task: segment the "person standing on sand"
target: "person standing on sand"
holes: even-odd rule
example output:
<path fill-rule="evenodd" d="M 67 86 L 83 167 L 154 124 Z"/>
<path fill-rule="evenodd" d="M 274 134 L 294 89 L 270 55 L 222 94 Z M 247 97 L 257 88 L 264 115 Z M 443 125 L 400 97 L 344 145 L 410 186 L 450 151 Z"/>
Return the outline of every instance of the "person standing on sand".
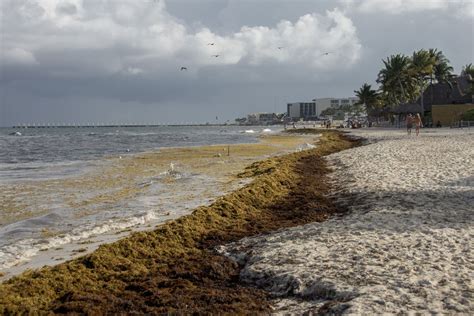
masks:
<path fill-rule="evenodd" d="M 413 121 L 414 121 L 416 133 L 416 137 L 417 135 L 418 137 L 420 129 L 423 125 L 422 126 L 422 121 L 419 113 L 418 112 L 415 116 Z"/>
<path fill-rule="evenodd" d="M 410 135 L 411 135 L 411 130 L 413 126 L 413 117 L 410 112 L 410 114 L 408 114 L 406 118 L 406 122 L 407 134 Z"/>

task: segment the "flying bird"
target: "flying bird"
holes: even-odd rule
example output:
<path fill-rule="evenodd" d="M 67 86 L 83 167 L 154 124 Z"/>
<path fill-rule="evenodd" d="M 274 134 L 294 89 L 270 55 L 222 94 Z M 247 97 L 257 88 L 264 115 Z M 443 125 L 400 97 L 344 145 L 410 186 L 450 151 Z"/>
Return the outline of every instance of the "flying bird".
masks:
<path fill-rule="evenodd" d="M 206 45 L 210 46 L 214 46 L 216 44 L 214 43 L 209 43 Z"/>
<path fill-rule="evenodd" d="M 182 67 L 181 66 L 180 71 L 187 70 L 188 70 L 187 67 Z"/>
<path fill-rule="evenodd" d="M 276 47 L 280 50 L 284 48 L 285 47 Z"/>
<path fill-rule="evenodd" d="M 324 53 L 320 56 L 325 56 L 326 54 L 326 56 L 330 54 L 333 54 L 333 52 L 326 52 Z"/>
<path fill-rule="evenodd" d="M 220 56 L 221 55 L 215 54 L 217 55 L 211 55 L 211 57 L 215 57 L 216 58 Z"/>

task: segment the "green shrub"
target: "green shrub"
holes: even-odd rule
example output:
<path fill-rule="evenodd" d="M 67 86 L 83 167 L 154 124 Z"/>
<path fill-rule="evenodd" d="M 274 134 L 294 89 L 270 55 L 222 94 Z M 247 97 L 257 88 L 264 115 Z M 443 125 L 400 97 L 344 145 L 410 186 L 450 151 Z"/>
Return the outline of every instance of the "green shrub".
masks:
<path fill-rule="evenodd" d="M 462 115 L 462 120 L 470 121 L 474 121 L 474 109 L 470 109 L 472 110 L 469 110 Z"/>

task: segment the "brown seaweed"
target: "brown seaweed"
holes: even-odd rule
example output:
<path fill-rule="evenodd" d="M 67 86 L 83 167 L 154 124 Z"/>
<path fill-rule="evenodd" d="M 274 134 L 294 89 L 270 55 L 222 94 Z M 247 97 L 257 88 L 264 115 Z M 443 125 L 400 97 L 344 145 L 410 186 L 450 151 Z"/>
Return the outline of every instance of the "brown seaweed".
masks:
<path fill-rule="evenodd" d="M 0 285 L 0 314 L 37 313 L 109 314 L 114 313 L 138 314 L 149 313 L 153 314 L 266 313 L 271 311 L 268 294 L 239 282 L 239 265 L 216 252 L 214 247 L 245 237 L 269 232 L 273 230 L 327 219 L 331 215 L 340 211 L 327 196 L 330 189 L 327 179 L 328 170 L 323 156 L 355 146 L 359 142 L 349 139 L 340 132 L 330 131 L 307 130 L 303 132 L 323 134 L 316 148 L 267 159 L 253 164 L 241 173 L 240 177 L 256 177 L 250 184 L 215 201 L 212 205 L 197 208 L 192 214 L 162 225 L 152 231 L 135 233 L 114 243 L 102 245 L 93 253 L 58 265 L 24 273 L 5 282 Z"/>

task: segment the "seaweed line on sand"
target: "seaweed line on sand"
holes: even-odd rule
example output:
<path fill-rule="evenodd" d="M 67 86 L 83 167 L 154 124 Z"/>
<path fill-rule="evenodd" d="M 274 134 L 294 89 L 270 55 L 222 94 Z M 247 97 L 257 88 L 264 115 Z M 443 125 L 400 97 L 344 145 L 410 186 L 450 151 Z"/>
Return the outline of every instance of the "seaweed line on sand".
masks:
<path fill-rule="evenodd" d="M 26 272 L 0 284 L 0 314 L 19 313 L 84 313 L 88 314 L 129 313 L 267 313 L 271 311 L 269 295 L 261 290 L 244 285 L 239 282 L 239 266 L 233 261 L 217 253 L 215 247 L 248 236 L 269 232 L 280 228 L 294 226 L 316 221 L 323 221 L 339 210 L 327 196 L 330 189 L 326 176 L 329 171 L 322 156 L 356 146 L 361 143 L 335 131 L 299 130 L 297 131 L 322 135 L 316 148 L 267 159 L 253 164 L 241 173 L 241 177 L 256 177 L 250 184 L 217 200 L 213 205 L 198 208 L 191 214 L 160 226 L 152 231 L 134 233 L 128 237 L 111 244 L 102 245 L 94 253 L 54 266 Z"/>

